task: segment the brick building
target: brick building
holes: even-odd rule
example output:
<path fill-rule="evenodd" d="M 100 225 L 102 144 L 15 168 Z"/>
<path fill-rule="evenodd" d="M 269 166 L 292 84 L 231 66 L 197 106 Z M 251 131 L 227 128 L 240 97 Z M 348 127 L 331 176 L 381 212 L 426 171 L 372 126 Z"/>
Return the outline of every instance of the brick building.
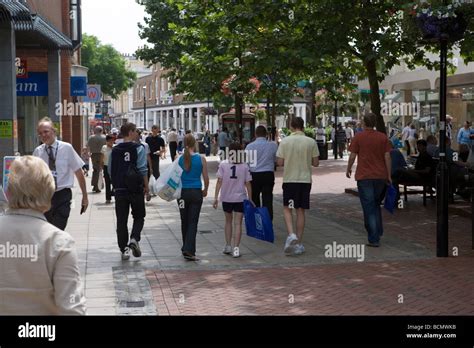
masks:
<path fill-rule="evenodd" d="M 81 42 L 81 0 L 0 0 L 0 73 L 2 77 L 0 81 L 0 128 L 0 158 L 20 152 L 22 154 L 31 154 L 39 143 L 36 133 L 37 121 L 46 115 L 52 118 L 62 140 L 72 143 L 78 152 L 83 144 L 86 123 L 83 118 L 76 115 L 65 116 L 57 111 L 57 103 L 78 102 L 70 96 L 70 77 L 78 72 L 83 75 L 85 71 L 80 65 L 79 50 Z"/>

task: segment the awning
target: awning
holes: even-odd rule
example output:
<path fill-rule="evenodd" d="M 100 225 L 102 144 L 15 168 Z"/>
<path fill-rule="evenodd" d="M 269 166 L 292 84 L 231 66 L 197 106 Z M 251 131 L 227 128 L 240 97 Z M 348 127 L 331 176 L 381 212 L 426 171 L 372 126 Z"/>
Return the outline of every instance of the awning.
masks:
<path fill-rule="evenodd" d="M 71 39 L 55 28 L 39 15 L 31 13 L 25 2 L 17 0 L 0 0 L 0 22 L 9 21 L 13 23 L 13 27 L 16 33 L 16 38 L 17 46 L 22 47 L 50 48 L 65 49 L 72 49 L 73 45 Z"/>

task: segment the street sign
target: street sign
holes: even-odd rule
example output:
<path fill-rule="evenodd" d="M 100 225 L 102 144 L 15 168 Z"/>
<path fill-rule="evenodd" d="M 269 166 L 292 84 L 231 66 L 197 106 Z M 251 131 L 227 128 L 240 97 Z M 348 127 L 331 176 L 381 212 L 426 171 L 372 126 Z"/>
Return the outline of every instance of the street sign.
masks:
<path fill-rule="evenodd" d="M 17 96 L 48 96 L 48 73 L 44 72 L 28 72 L 28 78 L 17 78 L 16 83 Z"/>
<path fill-rule="evenodd" d="M 102 98 L 101 87 L 100 85 L 87 85 L 87 94 L 85 98 L 84 97 L 84 102 L 95 103 L 96 103 L 100 102 Z"/>
<path fill-rule="evenodd" d="M 72 76 L 70 79 L 70 85 L 71 91 L 70 95 L 78 97 L 79 96 L 87 96 L 87 89 L 88 91 L 87 84 L 87 77 L 79 76 Z"/>

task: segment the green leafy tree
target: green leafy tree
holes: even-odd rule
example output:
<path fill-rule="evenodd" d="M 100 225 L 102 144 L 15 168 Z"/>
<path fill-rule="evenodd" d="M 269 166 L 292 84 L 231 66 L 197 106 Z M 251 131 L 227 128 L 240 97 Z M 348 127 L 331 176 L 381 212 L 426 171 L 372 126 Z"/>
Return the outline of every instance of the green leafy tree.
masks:
<path fill-rule="evenodd" d="M 83 38 L 83 42 L 81 50 L 81 57 L 82 65 L 89 68 L 88 75 L 88 82 L 91 84 L 100 84 L 103 93 L 109 95 L 113 98 L 117 98 L 121 93 L 132 87 L 136 78 L 136 73 L 127 69 L 126 62 L 120 54 L 110 45 L 103 45 L 96 36 L 84 34 Z"/>

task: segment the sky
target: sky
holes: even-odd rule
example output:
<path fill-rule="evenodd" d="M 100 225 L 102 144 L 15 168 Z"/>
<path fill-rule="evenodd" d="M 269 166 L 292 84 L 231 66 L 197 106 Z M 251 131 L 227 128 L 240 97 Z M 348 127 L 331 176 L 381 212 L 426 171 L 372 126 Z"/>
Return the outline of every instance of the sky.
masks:
<path fill-rule="evenodd" d="M 82 0 L 82 26 L 83 32 L 92 35 L 97 36 L 103 44 L 110 44 L 121 53 L 133 54 L 139 46 L 143 46 L 145 42 L 139 39 L 137 23 L 139 22 L 143 23 L 145 15 L 144 7 L 139 5 L 133 0 Z"/>

